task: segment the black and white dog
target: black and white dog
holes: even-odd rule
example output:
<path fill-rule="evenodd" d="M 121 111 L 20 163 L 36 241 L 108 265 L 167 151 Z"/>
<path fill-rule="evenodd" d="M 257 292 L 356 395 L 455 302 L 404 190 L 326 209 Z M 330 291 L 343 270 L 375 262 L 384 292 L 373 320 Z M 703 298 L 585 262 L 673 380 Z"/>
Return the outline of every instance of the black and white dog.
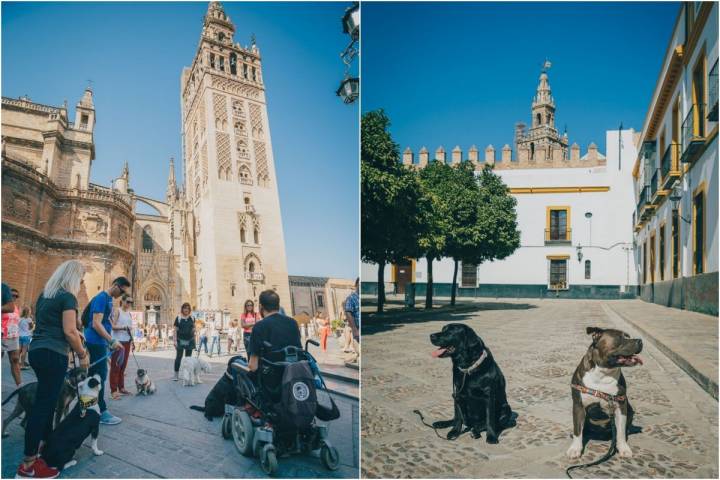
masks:
<path fill-rule="evenodd" d="M 486 431 L 486 443 L 497 443 L 502 430 L 513 425 L 513 415 L 507 400 L 505 391 L 506 385 L 505 379 L 490 351 L 479 336 L 467 325 L 456 323 L 451 323 L 444 326 L 442 331 L 430 335 L 431 343 L 439 348 L 432 353 L 435 358 L 452 358 L 453 393 L 455 414 L 453 419 L 433 423 L 433 428 L 452 428 L 447 435 L 447 440 L 454 440 L 463 433 L 463 426 L 470 428 L 473 438 L 479 438 L 482 431 Z"/>
<path fill-rule="evenodd" d="M 77 450 L 88 436 L 92 436 L 92 443 L 91 447 L 95 455 L 100 455 L 104 454 L 97 446 L 99 432 L 100 410 L 98 403 L 98 399 L 101 386 L 101 377 L 96 374 L 78 384 L 79 398 L 69 414 L 50 435 L 41 455 L 49 466 L 62 470 L 72 466 L 78 463 L 73 458 Z"/>

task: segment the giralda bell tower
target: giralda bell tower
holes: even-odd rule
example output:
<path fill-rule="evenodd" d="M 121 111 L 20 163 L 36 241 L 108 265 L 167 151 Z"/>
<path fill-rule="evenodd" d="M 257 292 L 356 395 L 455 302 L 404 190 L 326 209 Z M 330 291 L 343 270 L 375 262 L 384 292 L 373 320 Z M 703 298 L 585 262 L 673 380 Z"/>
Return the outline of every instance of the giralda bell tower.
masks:
<path fill-rule="evenodd" d="M 235 27 L 219 2 L 210 2 L 204 21 L 198 48 L 192 66 L 184 68 L 181 78 L 181 98 L 184 151 L 184 176 L 185 198 L 192 213 L 192 225 L 186 225 L 187 247 L 183 249 L 195 278 L 191 282 L 195 305 L 198 309 L 229 310 L 232 316 L 238 317 L 246 299 L 256 300 L 262 290 L 275 289 L 280 296 L 282 305 L 290 312 L 290 299 L 284 240 L 260 55 L 254 37 L 249 48 L 233 42 Z"/>

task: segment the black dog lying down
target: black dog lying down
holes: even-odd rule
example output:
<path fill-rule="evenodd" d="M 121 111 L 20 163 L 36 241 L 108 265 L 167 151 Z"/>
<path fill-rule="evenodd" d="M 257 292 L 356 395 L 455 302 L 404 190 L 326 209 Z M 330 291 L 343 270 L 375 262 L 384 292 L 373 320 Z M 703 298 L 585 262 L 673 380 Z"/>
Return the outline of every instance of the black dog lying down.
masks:
<path fill-rule="evenodd" d="M 205 406 L 200 406 L 194 405 L 190 407 L 191 409 L 204 412 L 204 415 L 209 421 L 216 417 L 220 417 L 224 416 L 226 404 L 235 404 L 237 399 L 236 387 L 235 386 L 231 369 L 232 362 L 241 357 L 235 356 L 228 361 L 227 368 L 223 375 L 208 394 L 205 400 Z"/>
<path fill-rule="evenodd" d="M 430 334 L 431 343 L 439 348 L 432 353 L 433 357 L 440 358 L 451 357 L 453 366 L 452 371 L 453 376 L 454 418 L 450 420 L 434 422 L 433 428 L 452 428 L 447 435 L 447 440 L 453 440 L 463 433 L 463 426 L 471 430 L 473 438 L 479 438 L 482 431 L 486 431 L 486 442 L 491 443 L 498 443 L 498 437 L 503 429 L 514 426 L 513 414 L 507 401 L 505 389 L 506 385 L 505 379 L 490 351 L 479 336 L 469 327 L 463 324 L 453 323 L 444 326 L 441 332 Z"/>

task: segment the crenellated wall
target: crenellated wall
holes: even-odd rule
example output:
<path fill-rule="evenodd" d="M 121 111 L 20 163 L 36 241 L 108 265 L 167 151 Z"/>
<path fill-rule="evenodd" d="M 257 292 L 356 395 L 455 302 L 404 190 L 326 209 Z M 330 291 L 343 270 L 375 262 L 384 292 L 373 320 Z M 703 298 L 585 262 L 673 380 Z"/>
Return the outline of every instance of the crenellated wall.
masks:
<path fill-rule="evenodd" d="M 498 152 L 493 145 L 489 145 L 485 148 L 481 161 L 479 149 L 474 145 L 468 150 L 466 156 L 459 145 L 452 148 L 449 164 L 456 164 L 466 161 L 472 162 L 478 171 L 486 165 L 493 165 L 497 170 L 544 168 L 584 168 L 606 166 L 606 157 L 598 149 L 594 142 L 589 145 L 584 155 L 581 155 L 581 149 L 577 143 L 572 143 L 568 157 L 564 159 L 564 152 L 560 145 L 553 145 L 546 148 L 534 150 L 532 157 L 530 149 L 524 146 L 519 147 L 513 156 L 513 149 L 506 143 Z M 402 161 L 404 165 L 422 168 L 428 164 L 430 155 L 428 149 L 423 146 L 416 155 L 408 146 L 403 152 Z M 433 158 L 437 161 L 448 163 L 446 152 L 443 146 L 439 146 L 435 151 Z"/>

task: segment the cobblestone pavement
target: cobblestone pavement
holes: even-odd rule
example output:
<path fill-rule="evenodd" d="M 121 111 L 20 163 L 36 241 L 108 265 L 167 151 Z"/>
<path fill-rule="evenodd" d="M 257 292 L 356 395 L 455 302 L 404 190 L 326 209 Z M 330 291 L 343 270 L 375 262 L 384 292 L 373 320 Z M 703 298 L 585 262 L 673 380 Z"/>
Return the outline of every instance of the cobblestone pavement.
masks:
<path fill-rule="evenodd" d="M 138 353 L 138 359 L 143 367 L 148 369 L 158 388 L 156 395 L 145 397 L 126 397 L 118 401 L 108 400 L 109 410 L 124 420 L 120 425 L 100 427 L 99 447 L 106 453 L 98 458 L 93 455 L 88 442 L 76 453 L 79 464 L 62 473 L 62 478 L 244 478 L 265 477 L 257 460 L 240 456 L 231 440 L 224 440 L 220 433 L 220 419 L 208 422 L 201 413 L 189 409 L 189 405 L 203 405 L 205 397 L 224 370 L 228 356 L 210 358 L 213 371 L 203 376 L 203 384 L 192 387 L 184 387 L 178 382 L 172 381 L 172 351 L 164 351 Z M 341 411 L 341 418 L 331 423 L 329 440 L 339 449 L 342 467 L 335 472 L 326 471 L 317 456 L 295 456 L 279 459 L 278 477 L 323 478 L 357 478 L 359 466 L 358 447 L 358 402 L 336 396 L 335 399 Z M 8 429 L 9 437 L 2 439 L 2 478 L 12 478 L 22 456 L 24 432 L 16 418 Z M 14 389 L 7 360 L 2 358 L 2 398 L 6 398 Z M 126 384 L 133 384 L 135 367 L 132 358 L 127 369 Z M 14 399 L 1 408 L 3 418 L 8 416 L 15 404 Z M 32 370 L 23 371 L 24 382 L 34 381 Z"/>
<path fill-rule="evenodd" d="M 565 456 L 572 434 L 570 378 L 590 342 L 584 328 L 592 325 L 619 328 L 632 335 L 637 335 L 633 328 L 601 301 L 571 300 L 501 300 L 485 302 L 481 311 L 461 314 L 441 314 L 365 326 L 363 332 L 362 476 L 367 477 L 463 477 L 560 478 L 571 463 Z M 718 403 L 648 341 L 642 353 L 645 365 L 625 370 L 629 398 L 636 411 L 635 423 L 643 430 L 630 436 L 628 441 L 634 453 L 631 459 L 615 457 L 601 465 L 573 471 L 574 478 L 682 477 L 718 478 Z M 422 425 L 412 410 L 420 408 L 428 422 L 452 417 L 450 359 L 432 359 L 428 334 L 440 330 L 446 322 L 463 322 L 474 328 L 484 339 L 506 377 L 509 403 L 518 416 L 516 427 L 503 431 L 498 445 L 488 445 L 484 439 L 473 440 L 468 433 L 453 443 L 436 437 L 432 430 Z M 591 440 L 581 459 L 583 463 L 599 458 L 606 452 L 609 442 Z"/>

